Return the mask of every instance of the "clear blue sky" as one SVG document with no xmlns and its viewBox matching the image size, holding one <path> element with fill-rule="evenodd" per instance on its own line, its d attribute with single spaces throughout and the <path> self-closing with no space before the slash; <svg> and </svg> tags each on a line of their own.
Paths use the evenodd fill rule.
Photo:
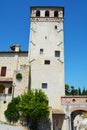
<svg viewBox="0 0 87 130">
<path fill-rule="evenodd" d="M 72 85 L 76 87 L 86 87 L 87 89 L 87 0 L 0 0 L 0 51 L 7 51 L 9 50 L 9 46 L 15 43 L 19 43 L 21 45 L 21 49 L 24 50 L 28 50 L 29 32 L 29 24 L 30 11 L 29 13 L 30 6 L 64 6 L 65 10 L 65 14 L 64 31 L 65 51 L 65 83 Z"/>
</svg>

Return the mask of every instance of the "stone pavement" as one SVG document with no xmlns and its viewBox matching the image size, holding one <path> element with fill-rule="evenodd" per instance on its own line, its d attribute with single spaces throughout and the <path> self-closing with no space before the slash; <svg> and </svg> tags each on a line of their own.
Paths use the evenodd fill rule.
<svg viewBox="0 0 87 130">
<path fill-rule="evenodd" d="M 8 125 L 4 124 L 0 124 L 0 130 L 22 130 L 21 127 Z"/>
</svg>

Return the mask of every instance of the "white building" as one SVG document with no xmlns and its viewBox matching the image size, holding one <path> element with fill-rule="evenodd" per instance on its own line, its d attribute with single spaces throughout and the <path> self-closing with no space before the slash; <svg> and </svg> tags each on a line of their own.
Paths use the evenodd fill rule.
<svg viewBox="0 0 87 130">
<path fill-rule="evenodd" d="M 48 97 L 49 101 L 49 106 L 51 107 L 52 113 L 52 117 L 53 121 L 58 122 L 52 127 L 56 127 L 53 129 L 61 129 L 63 124 L 63 109 L 61 105 L 61 96 L 64 96 L 65 94 L 64 79 L 64 36 L 63 32 L 64 12 L 64 8 L 62 7 L 31 7 L 31 13 L 30 20 L 31 22 L 30 29 L 29 56 L 29 61 L 31 69 L 31 89 L 41 89 L 45 92 Z"/>
</svg>

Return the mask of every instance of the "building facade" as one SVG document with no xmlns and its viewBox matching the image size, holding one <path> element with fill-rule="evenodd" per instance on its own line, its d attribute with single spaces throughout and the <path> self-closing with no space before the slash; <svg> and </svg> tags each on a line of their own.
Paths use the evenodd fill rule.
<svg viewBox="0 0 87 130">
<path fill-rule="evenodd" d="M 22 51 L 21 52 L 20 47 L 17 43 L 16 45 L 12 45 L 11 47 L 11 51 L 4 51 L 0 52 L 0 121 L 6 121 L 5 117 L 4 116 L 4 112 L 6 109 L 8 104 L 12 99 L 12 98 L 16 97 L 21 94 L 28 89 L 29 79 L 28 80 L 29 74 L 29 67 L 28 56 L 28 52 L 26 51 Z M 22 79 L 17 79 L 16 76 L 18 73 L 21 73 L 22 77 Z"/>
<path fill-rule="evenodd" d="M 64 26 L 63 28 L 64 20 L 64 8 L 62 7 L 31 7 L 30 22 L 30 32 L 29 47 L 29 51 L 22 51 L 21 52 L 20 47 L 17 43 L 11 46 L 11 51 L 5 52 L 0 52 L 0 107 L 0 120 L 2 121 L 6 121 L 5 117 L 4 116 L 4 110 L 6 109 L 7 105 L 12 99 L 14 97 L 16 97 L 29 89 L 41 89 L 44 91 L 48 98 L 48 102 L 50 107 L 50 112 L 51 130 L 66 130 L 65 114 L 65 109 L 61 103 L 61 97 L 66 95 L 65 94 L 64 75 Z M 17 74 L 19 73 L 23 74 L 22 75 L 22 79 L 17 79 Z M 30 79 L 28 78 L 31 77 Z"/>
<path fill-rule="evenodd" d="M 51 112 L 52 110 L 51 117 L 51 121 L 54 122 L 52 128 L 55 130 L 59 130 L 63 129 L 64 115 L 63 108 L 61 104 L 61 96 L 63 96 L 65 95 L 64 76 L 64 32 L 63 24 L 64 22 L 64 8 L 62 7 L 31 7 L 30 26 L 30 32 L 29 51 L 29 62 L 31 69 L 31 89 L 42 89 L 48 97 L 49 106 L 51 107 Z"/>
</svg>

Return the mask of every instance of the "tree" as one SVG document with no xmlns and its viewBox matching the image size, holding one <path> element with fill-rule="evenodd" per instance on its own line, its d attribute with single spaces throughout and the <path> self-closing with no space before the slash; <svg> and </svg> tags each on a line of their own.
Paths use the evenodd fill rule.
<svg viewBox="0 0 87 130">
<path fill-rule="evenodd" d="M 75 95 L 74 92 L 75 88 L 74 90 L 74 86 L 71 86 L 71 93 L 70 91 L 71 95 Z"/>
<path fill-rule="evenodd" d="M 80 86 L 78 89 L 78 95 L 82 95 Z"/>
<path fill-rule="evenodd" d="M 70 95 L 70 86 L 67 84 L 65 84 L 65 93 L 66 95 Z"/>
<path fill-rule="evenodd" d="M 65 84 L 65 94 L 68 96 L 86 96 L 87 94 L 87 89 L 86 91 L 85 86 L 81 91 L 81 88 L 79 86 L 77 89 L 73 86 L 69 86 L 68 84 Z"/>
<path fill-rule="evenodd" d="M 37 130 L 38 126 L 38 121 L 40 121 L 44 119 L 48 119 L 49 115 L 48 99 L 46 95 L 40 90 L 29 90 L 28 92 L 23 94 L 22 96 L 21 94 L 20 101 L 17 107 L 18 107 L 18 109 L 21 113 L 23 115 L 27 117 L 32 121 L 31 123 L 31 127 L 33 130 Z"/>
<path fill-rule="evenodd" d="M 18 97 L 13 99 L 12 100 L 9 104 L 8 103 L 7 109 L 4 113 L 7 119 L 10 123 L 13 122 L 13 123 L 18 121 L 19 117 L 19 113 L 16 107 L 16 106 L 19 102 L 20 98 Z"/>
<path fill-rule="evenodd" d="M 85 86 L 82 91 L 82 95 L 86 95 L 86 93 Z"/>
</svg>

